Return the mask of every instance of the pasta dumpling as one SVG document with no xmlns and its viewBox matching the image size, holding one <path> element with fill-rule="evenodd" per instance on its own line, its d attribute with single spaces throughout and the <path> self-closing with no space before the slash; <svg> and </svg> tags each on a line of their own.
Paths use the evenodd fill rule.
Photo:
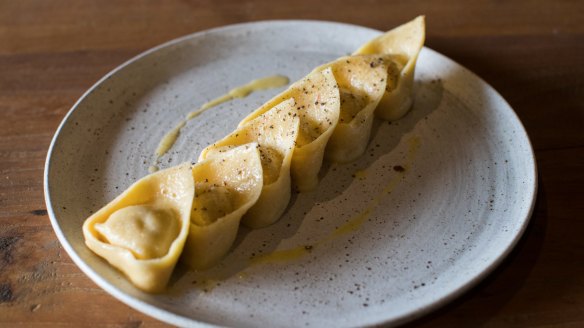
<svg viewBox="0 0 584 328">
<path fill-rule="evenodd" d="M 241 223 L 253 228 L 265 227 L 277 221 L 283 214 L 290 200 L 292 180 L 299 191 L 309 191 L 316 187 L 324 156 L 329 160 L 343 163 L 353 161 L 363 154 L 369 141 L 374 115 L 386 120 L 396 120 L 405 115 L 411 106 L 415 64 L 425 39 L 425 23 L 423 15 L 366 43 L 352 55 L 343 57 L 319 67 L 243 119 L 235 131 L 201 151 L 197 165 L 186 163 L 148 175 L 135 183 L 119 196 L 87 219 L 82 226 L 87 247 L 125 274 L 136 287 L 148 292 L 158 292 L 164 289 L 178 260 L 196 270 L 209 268 L 222 259 L 233 245 Z"/>
<path fill-rule="evenodd" d="M 419 16 L 411 21 L 389 31 L 370 41 L 357 50 L 354 54 L 376 54 L 391 55 L 393 60 L 398 66 L 397 71 L 392 68 L 389 72 L 390 76 L 395 75 L 397 83 L 394 85 L 388 84 L 385 92 L 376 110 L 376 115 L 385 120 L 393 121 L 398 119 L 405 115 L 411 107 L 413 100 L 412 93 L 415 67 L 418 55 L 423 46 L 425 38 L 425 16 Z"/>
<path fill-rule="evenodd" d="M 142 178 L 131 186 L 122 194 L 84 221 L 83 232 L 87 247 L 125 274 L 136 287 L 149 292 L 158 292 L 164 289 L 183 249 L 188 232 L 194 192 L 194 181 L 189 164 L 185 164 L 160 171 Z"/>
<path fill-rule="evenodd" d="M 242 215 L 256 202 L 262 192 L 263 178 L 262 167 L 257 143 L 250 143 L 215 155 L 193 166 L 192 172 L 195 183 L 195 193 L 190 220 L 190 227 L 189 232 L 181 260 L 194 269 L 206 269 L 217 263 L 230 249 L 236 237 Z"/>
<path fill-rule="evenodd" d="M 262 191 L 257 201 L 242 218 L 243 223 L 252 228 L 258 228 L 267 226 L 275 222 L 283 213 L 289 202 L 291 194 L 291 186 L 290 169 L 295 142 L 298 136 L 299 124 L 298 112 L 296 108 L 294 98 L 284 101 L 240 127 L 223 139 L 205 148 L 199 158 L 199 162 L 225 152 L 237 146 L 247 144 L 251 142 L 256 142 L 260 157 L 263 175 L 263 186 Z"/>
<path fill-rule="evenodd" d="M 337 83 L 331 69 L 327 68 L 321 71 L 314 71 L 301 80 L 293 84 L 286 90 L 269 101 L 253 112 L 239 124 L 242 126 L 266 112 L 284 100 L 291 98 L 295 99 L 295 114 L 300 118 L 300 128 L 296 142 L 292 163 L 291 174 L 298 191 L 308 191 L 314 189 L 318 183 L 318 174 L 322 165 L 325 149 L 328 142 L 339 120 L 340 104 L 340 97 Z"/>
<path fill-rule="evenodd" d="M 326 147 L 326 158 L 334 162 L 346 163 L 354 160 L 363 154 L 369 141 L 375 109 L 383 96 L 387 85 L 395 83 L 395 78 L 387 73 L 391 70 L 395 70 L 395 64 L 389 56 L 379 55 L 356 55 L 343 57 L 315 69 L 316 71 L 331 68 L 339 88 L 340 96 L 340 114 L 339 121 Z"/>
</svg>

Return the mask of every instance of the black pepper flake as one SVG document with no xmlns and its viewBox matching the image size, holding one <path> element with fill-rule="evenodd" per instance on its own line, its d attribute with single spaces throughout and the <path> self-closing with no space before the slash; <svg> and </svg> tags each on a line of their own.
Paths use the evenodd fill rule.
<svg viewBox="0 0 584 328">
<path fill-rule="evenodd" d="M 400 165 L 397 165 L 393 167 L 393 170 L 397 172 L 404 172 L 405 170 L 405 168 L 404 167 Z"/>
</svg>

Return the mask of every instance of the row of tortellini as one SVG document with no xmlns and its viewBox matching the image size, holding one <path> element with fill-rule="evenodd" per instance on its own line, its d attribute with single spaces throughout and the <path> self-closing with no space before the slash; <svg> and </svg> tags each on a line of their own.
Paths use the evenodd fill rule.
<svg viewBox="0 0 584 328">
<path fill-rule="evenodd" d="M 236 237 L 240 222 L 252 228 L 260 228 L 272 224 L 282 215 L 290 200 L 292 183 L 301 191 L 311 190 L 317 185 L 319 171 L 324 158 L 336 162 L 348 162 L 357 158 L 364 152 L 368 142 L 375 112 L 381 119 L 395 120 L 404 115 L 411 106 L 414 69 L 418 54 L 424 42 L 424 17 L 420 16 L 412 21 L 382 35 L 366 44 L 353 55 L 344 57 L 319 67 L 243 119 L 235 131 L 203 150 L 196 165 L 187 163 L 151 174 L 136 182 L 123 193 L 84 222 L 83 231 L 87 246 L 125 274 L 136 287 L 149 292 L 158 292 L 164 289 L 176 264 L 179 259 L 194 269 L 204 269 L 214 265 L 229 251 Z"/>
</svg>

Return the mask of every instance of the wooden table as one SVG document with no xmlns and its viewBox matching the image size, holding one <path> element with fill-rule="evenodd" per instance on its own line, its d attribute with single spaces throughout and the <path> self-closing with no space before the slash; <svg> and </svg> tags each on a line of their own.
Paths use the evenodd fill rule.
<svg viewBox="0 0 584 328">
<path fill-rule="evenodd" d="M 584 4 L 580 1 L 453 1 L 446 2 L 416 1 L 397 2 L 364 0 L 349 2 L 297 0 L 278 5 L 271 1 L 16 1 L 0 0 L 0 326 L 166 326 L 156 320 L 129 308 L 101 290 L 75 266 L 60 245 L 49 223 L 42 191 L 43 164 L 51 138 L 62 118 L 81 94 L 107 72 L 131 57 L 151 47 L 179 36 L 226 24 L 269 19 L 316 19 L 346 22 L 386 30 L 423 13 L 427 14 L 428 32 L 426 45 L 452 58 L 480 75 L 507 99 L 526 127 L 536 152 L 540 183 L 537 205 L 530 225 L 518 246 L 502 265 L 482 283 L 449 305 L 410 324 L 414 326 L 584 326 Z"/>
</svg>

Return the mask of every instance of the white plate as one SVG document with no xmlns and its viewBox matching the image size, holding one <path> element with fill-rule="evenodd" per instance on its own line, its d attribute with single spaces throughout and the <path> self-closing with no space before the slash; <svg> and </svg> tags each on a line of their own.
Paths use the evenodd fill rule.
<svg viewBox="0 0 584 328">
<path fill-rule="evenodd" d="M 95 283 L 126 304 L 156 318 L 180 326 L 212 325 L 285 327 L 290 326 L 359 326 L 383 323 L 398 324 L 413 319 L 455 298 L 489 273 L 511 250 L 528 224 L 536 193 L 536 171 L 532 149 L 521 123 L 505 100 L 480 78 L 444 56 L 424 47 L 416 70 L 415 107 L 406 117 L 394 124 L 376 123 L 368 153 L 351 165 L 325 166 L 317 191 L 294 196 L 290 208 L 278 223 L 262 230 L 242 231 L 230 256 L 210 272 L 194 273 L 179 267 L 172 278 L 168 293 L 153 296 L 138 291 L 122 276 L 84 246 L 81 228 L 83 220 L 148 171 L 157 143 L 164 134 L 189 111 L 233 88 L 256 78 L 281 73 L 296 81 L 316 66 L 349 53 L 380 32 L 351 25 L 311 21 L 269 21 L 225 27 L 198 33 L 159 46 L 125 63 L 98 82 L 72 108 L 57 131 L 48 154 L 45 172 L 46 202 L 55 232 L 72 259 Z M 221 105 L 190 121 L 173 149 L 163 158 L 162 168 L 195 159 L 202 148 L 230 132 L 241 118 L 282 89 L 265 91 Z M 290 249 L 313 244 L 310 254 L 282 263 L 249 264 L 248 258 L 276 250 Z M 332 231 L 353 219 L 354 225 L 342 235 Z M 396 172 L 395 165 L 407 168 L 405 172 Z M 359 215 L 366 220 L 358 225 Z"/>
</svg>

